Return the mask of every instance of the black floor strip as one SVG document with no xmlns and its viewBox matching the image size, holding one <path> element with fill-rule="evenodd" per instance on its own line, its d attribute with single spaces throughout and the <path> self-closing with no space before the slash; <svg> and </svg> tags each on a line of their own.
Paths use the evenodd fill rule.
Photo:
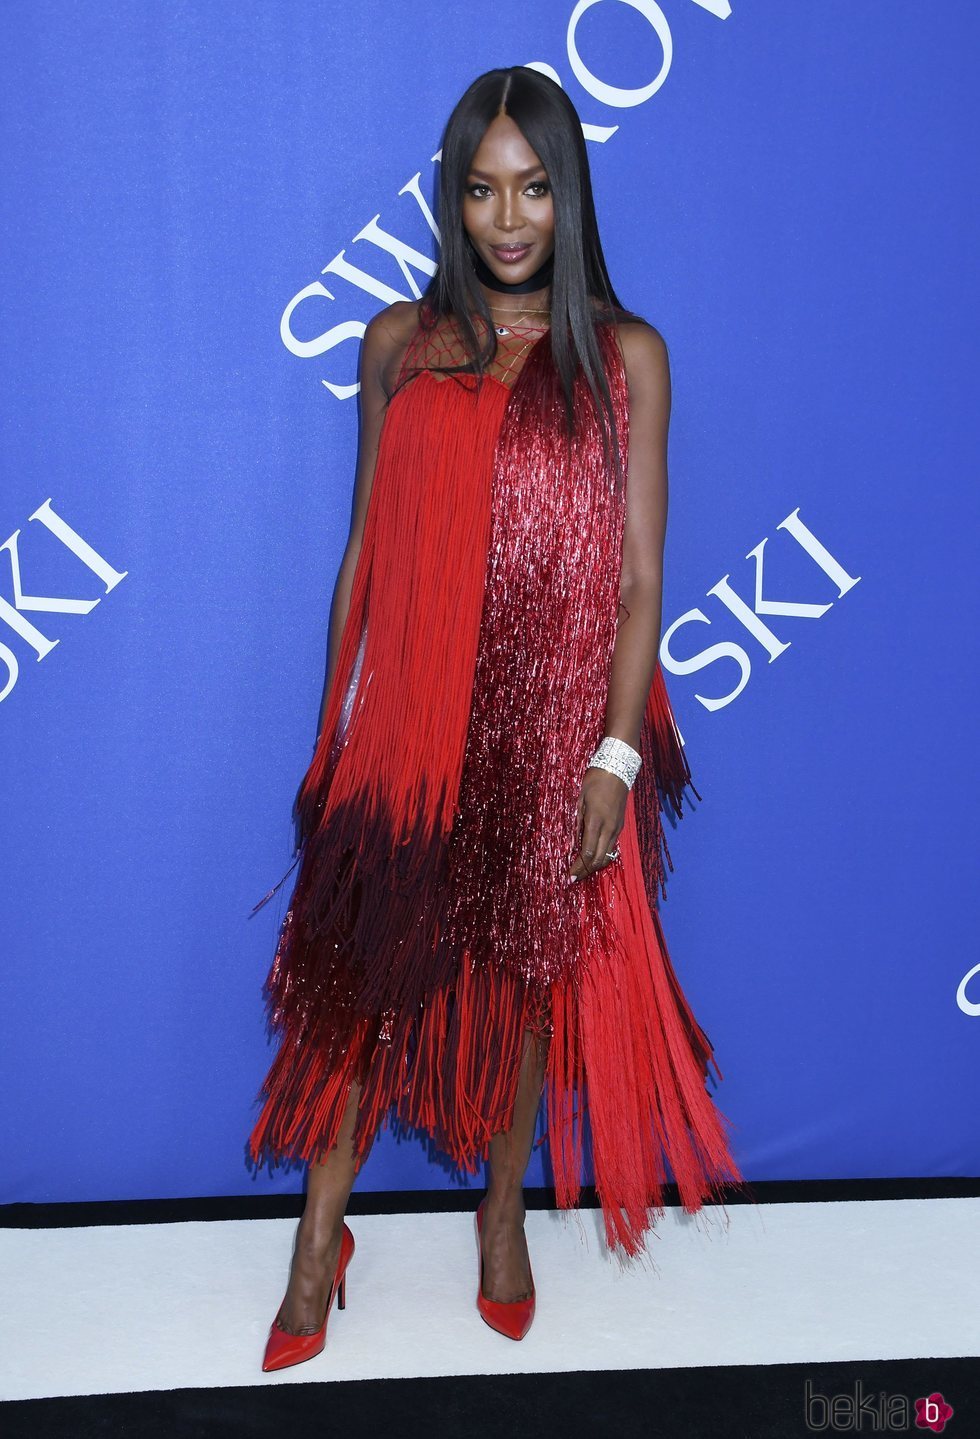
<svg viewBox="0 0 980 1439">
<path fill-rule="evenodd" d="M 980 1435 L 980 1362 L 973 1357 L 889 1361 L 564 1373 L 387 1381 L 325 1382 L 219 1389 L 188 1389 L 147 1393 L 27 1401 L 0 1405 L 0 1431 L 6 1439 L 214 1439 L 257 1439 L 261 1436 L 326 1435 L 340 1439 L 428 1439 L 461 1435 L 481 1439 L 553 1439 L 750 1439 L 798 1439 L 818 1433 L 920 1435 L 935 1432 L 962 1439 Z M 943 1429 L 916 1427 L 916 1400 L 939 1392 L 954 1412 Z"/>
<path fill-rule="evenodd" d="M 256 1195 L 171 1199 L 49 1203 L 13 1203 L 0 1206 L 0 1228 L 38 1228 L 279 1218 L 297 1217 L 303 1210 L 303 1193 L 283 1195 Z M 751 1187 L 756 1201 L 769 1204 L 813 1202 L 868 1201 L 976 1197 L 980 1194 L 980 1177 L 928 1177 L 918 1178 L 785 1181 L 754 1181 Z M 470 1189 L 352 1192 L 347 1212 L 352 1214 L 474 1211 L 484 1191 L 476 1182 Z M 525 1188 L 525 1201 L 527 1209 L 550 1209 L 556 1207 L 553 1188 Z M 597 1207 L 593 1186 L 582 1189 L 582 1207 Z M 734 1205 L 747 1202 L 740 1193 L 734 1190 L 724 1203 Z M 668 1205 L 679 1204 L 675 1186 L 666 1187 Z"/>
</svg>

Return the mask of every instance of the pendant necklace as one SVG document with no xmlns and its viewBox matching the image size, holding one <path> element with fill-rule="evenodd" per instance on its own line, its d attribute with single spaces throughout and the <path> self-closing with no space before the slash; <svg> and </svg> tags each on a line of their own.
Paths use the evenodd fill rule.
<svg viewBox="0 0 980 1439">
<path fill-rule="evenodd" d="M 534 314 L 550 314 L 550 310 L 545 307 L 520 310 L 507 311 L 508 316 L 511 314 L 517 315 Z M 497 336 L 505 336 L 513 333 L 512 329 L 506 325 L 497 323 L 495 318 L 494 329 Z M 489 307 L 492 316 L 494 314 L 492 307 Z"/>
<path fill-rule="evenodd" d="M 479 280 L 486 288 L 501 294 L 533 294 L 552 282 L 554 264 L 554 250 L 536 271 L 524 281 L 511 283 L 502 280 L 493 273 L 469 242 L 470 258 Z M 511 310 L 507 314 L 548 314 L 550 310 L 542 309 Z M 498 335 L 506 335 L 512 332 L 508 327 L 497 323 L 495 318 L 493 327 Z"/>
</svg>

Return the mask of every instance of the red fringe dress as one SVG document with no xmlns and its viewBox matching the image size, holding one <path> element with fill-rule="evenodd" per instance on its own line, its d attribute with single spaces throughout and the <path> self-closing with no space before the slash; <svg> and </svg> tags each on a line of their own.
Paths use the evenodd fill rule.
<svg viewBox="0 0 980 1439">
<path fill-rule="evenodd" d="M 576 384 L 577 441 L 563 447 L 564 402 L 547 331 L 532 344 L 512 384 L 492 374 L 437 375 L 431 357 L 446 342 L 419 322 L 385 415 L 362 543 L 317 751 L 296 797 L 298 877 L 265 988 L 270 1024 L 282 1041 L 259 1094 L 262 1108 L 247 1145 L 252 1162 L 317 1161 L 335 1144 L 353 1080 L 363 1085 L 353 1142 L 359 1164 L 391 1111 L 471 1174 L 487 1156 L 490 1137 L 511 1124 L 527 1029 L 550 1039 L 543 1097 L 557 1205 L 565 1209 L 579 1202 L 586 1142 L 609 1246 L 635 1255 L 662 1204 L 668 1162 L 688 1213 L 740 1181 L 719 1112 L 705 1088 L 714 1049 L 692 1014 L 670 963 L 657 909 L 669 865 L 661 806 L 680 817 L 682 793 L 691 780 L 658 664 L 643 719 L 641 773 L 629 796 L 618 861 L 585 882 L 567 883 L 581 781 L 603 731 L 609 671 L 617 629 L 625 501 L 603 456 L 598 420 L 581 371 Z M 627 378 L 614 327 L 598 329 L 626 467 L 629 420 Z"/>
</svg>

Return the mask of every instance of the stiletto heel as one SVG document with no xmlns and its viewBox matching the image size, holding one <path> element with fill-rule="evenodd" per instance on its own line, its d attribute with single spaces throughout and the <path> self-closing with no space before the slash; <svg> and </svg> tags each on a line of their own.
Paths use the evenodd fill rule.
<svg viewBox="0 0 980 1439">
<path fill-rule="evenodd" d="M 346 1271 L 355 1250 L 355 1244 L 353 1235 L 344 1222 L 337 1267 L 328 1297 L 323 1321 L 318 1331 L 311 1335 L 299 1335 L 291 1334 L 280 1326 L 278 1312 L 270 1330 L 262 1365 L 263 1371 L 278 1370 L 311 1359 L 321 1352 L 325 1346 L 327 1324 L 333 1299 L 336 1293 L 338 1309 L 345 1309 L 346 1291 Z"/>
<path fill-rule="evenodd" d="M 522 1340 L 530 1328 L 535 1313 L 536 1299 L 534 1280 L 531 1272 L 531 1294 L 525 1299 L 509 1302 L 500 1302 L 487 1299 L 483 1293 L 484 1267 L 482 1249 L 482 1231 L 483 1211 L 485 1200 L 481 1200 L 476 1213 L 476 1224 L 479 1259 L 479 1282 L 477 1298 L 477 1308 L 484 1320 L 498 1332 L 514 1340 Z"/>
</svg>

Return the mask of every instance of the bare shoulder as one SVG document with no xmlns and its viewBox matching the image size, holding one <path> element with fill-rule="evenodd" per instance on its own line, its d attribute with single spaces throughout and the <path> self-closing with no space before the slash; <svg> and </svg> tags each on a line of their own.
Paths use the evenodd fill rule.
<svg viewBox="0 0 980 1439">
<path fill-rule="evenodd" d="M 617 323 L 616 329 L 631 390 L 644 390 L 650 392 L 669 387 L 670 375 L 669 356 L 666 343 L 661 333 L 652 325 L 640 317 L 634 317 Z"/>
<path fill-rule="evenodd" d="M 409 341 L 418 325 L 420 301 L 397 301 L 376 313 L 367 324 L 363 339 L 363 363 L 379 380 L 386 393 L 390 395 L 401 360 Z"/>
<path fill-rule="evenodd" d="M 421 301 L 396 301 L 375 314 L 369 323 L 365 335 L 366 340 L 368 331 L 380 332 L 387 336 L 391 344 L 395 347 L 406 342 L 418 323 Z"/>
</svg>

